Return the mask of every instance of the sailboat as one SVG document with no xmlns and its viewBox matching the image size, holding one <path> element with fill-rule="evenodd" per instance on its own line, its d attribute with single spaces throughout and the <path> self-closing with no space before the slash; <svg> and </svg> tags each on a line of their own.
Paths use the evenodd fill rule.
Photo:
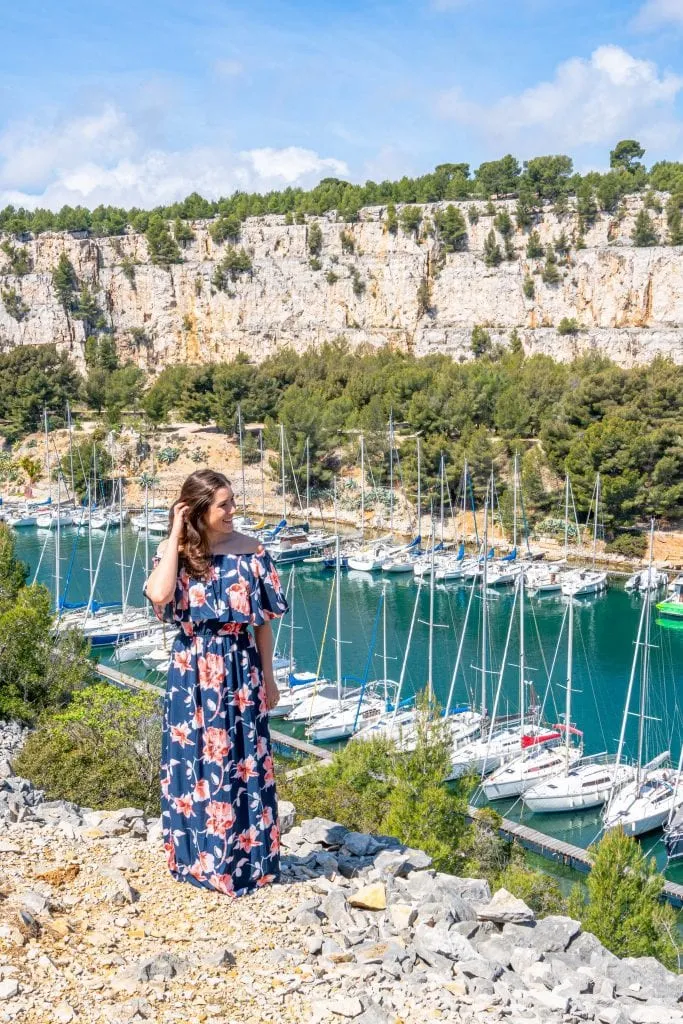
<svg viewBox="0 0 683 1024">
<path fill-rule="evenodd" d="M 581 569 L 568 572 L 562 583 L 562 594 L 570 597 L 585 596 L 599 593 L 607 589 L 607 572 L 596 570 L 597 539 L 601 490 L 601 482 L 600 473 L 597 473 L 593 497 L 594 514 L 593 533 L 593 551 L 592 570 Z"/>
<path fill-rule="evenodd" d="M 683 806 L 678 806 L 678 791 L 680 787 L 683 769 L 683 747 L 682 745 L 679 760 L 675 794 L 672 809 L 664 829 L 664 842 L 668 860 L 672 861 L 683 858 Z"/>
<path fill-rule="evenodd" d="M 679 785 L 676 771 L 667 765 L 671 755 L 668 750 L 661 752 L 645 763 L 646 749 L 646 723 L 651 720 L 648 707 L 650 674 L 651 596 L 649 592 L 644 595 L 643 606 L 623 715 L 616 762 L 619 766 L 622 761 L 627 721 L 630 714 L 638 656 L 640 647 L 640 691 L 638 713 L 638 733 L 635 778 L 619 789 L 613 789 L 603 814 L 603 823 L 606 830 L 621 826 L 627 835 L 637 836 L 659 828 L 683 805 L 683 790 Z M 651 520 L 649 567 L 653 565 L 654 524 Z"/>
<path fill-rule="evenodd" d="M 520 724 L 523 752 L 510 762 L 499 767 L 483 784 L 483 790 L 488 800 L 493 800 L 520 796 L 541 780 L 558 775 L 580 759 L 583 749 L 582 742 L 583 734 L 571 726 L 572 666 L 572 648 L 569 642 L 568 649 L 565 723 L 563 727 L 555 726 L 545 734 L 528 735 L 523 733 L 526 682 L 525 677 L 524 593 L 525 589 L 524 573 L 519 576 L 520 613 L 520 655 L 519 678 Z M 564 749 L 559 745 L 564 731 L 565 741 Z M 579 744 L 573 745 L 571 739 L 577 739 Z"/>
<path fill-rule="evenodd" d="M 633 769 L 627 764 L 607 760 L 603 754 L 585 758 L 572 765 L 571 752 L 571 724 L 569 718 L 565 717 L 565 753 L 562 773 L 536 783 L 522 795 L 525 805 L 534 813 L 550 813 L 585 809 L 600 806 L 607 800 L 612 789 L 620 787 L 633 778 Z M 574 618 L 574 603 L 572 599 L 568 605 L 567 678 L 568 716 L 571 711 L 572 671 Z"/>
<path fill-rule="evenodd" d="M 364 679 L 358 696 L 354 695 L 339 698 L 335 709 L 315 722 L 309 729 L 309 738 L 316 742 L 328 742 L 350 737 L 359 729 L 378 718 L 383 711 L 392 710 L 399 684 L 388 678 L 387 669 L 386 602 L 386 583 L 382 591 L 378 613 L 382 610 L 383 632 L 383 661 L 384 667 L 383 678 L 373 680 L 369 683 Z M 374 646 L 374 638 L 377 623 L 375 623 L 369 651 L 368 662 L 365 675 L 367 680 Z"/>
<path fill-rule="evenodd" d="M 386 559 L 381 565 L 382 572 L 393 574 L 412 574 L 414 565 L 421 553 L 420 546 L 421 540 L 421 447 L 419 434 L 416 439 L 417 459 L 417 492 L 416 501 L 417 523 L 417 534 L 416 541 L 404 552 Z"/>
</svg>

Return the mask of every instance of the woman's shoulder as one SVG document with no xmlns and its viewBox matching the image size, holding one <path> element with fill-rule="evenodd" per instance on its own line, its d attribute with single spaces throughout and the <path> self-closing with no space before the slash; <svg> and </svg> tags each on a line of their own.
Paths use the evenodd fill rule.
<svg viewBox="0 0 683 1024">
<path fill-rule="evenodd" d="M 232 535 L 229 547 L 214 553 L 219 556 L 231 556 L 238 557 L 247 555 L 262 554 L 265 552 L 265 548 L 259 539 L 251 535 L 236 532 Z"/>
</svg>

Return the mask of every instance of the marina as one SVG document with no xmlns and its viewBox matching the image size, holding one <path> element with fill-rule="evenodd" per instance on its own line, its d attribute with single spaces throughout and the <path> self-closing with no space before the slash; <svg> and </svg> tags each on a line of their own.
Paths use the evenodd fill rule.
<svg viewBox="0 0 683 1024">
<path fill-rule="evenodd" d="M 426 685 L 429 663 L 436 699 L 444 704 L 452 682 L 453 667 L 460 654 L 453 699 L 458 706 L 479 707 L 482 586 L 470 579 L 422 581 L 416 605 L 419 577 L 409 573 L 387 574 L 350 569 L 340 573 L 340 601 L 343 626 L 343 684 L 356 687 L 366 677 L 380 677 L 383 656 L 390 662 L 386 674 L 398 679 L 415 608 L 417 616 L 405 668 L 404 697 L 416 694 Z M 607 591 L 573 599 L 575 638 L 572 717 L 583 730 L 586 755 L 615 755 L 619 741 L 621 712 L 625 699 L 643 599 L 638 592 L 623 590 L 623 581 L 611 580 Z M 296 575 L 296 624 L 291 631 L 286 618 L 279 623 L 278 651 L 292 653 L 298 671 L 329 680 L 337 678 L 336 645 L 326 631 L 336 575 L 317 562 L 283 568 L 285 585 Z M 557 591 L 527 595 L 524 611 L 527 675 L 543 705 L 545 721 L 561 723 L 565 699 L 560 634 L 569 599 Z M 62 588 L 70 603 L 88 603 L 90 578 L 87 530 L 71 527 L 59 531 L 17 530 L 17 554 L 29 563 L 33 575 L 53 589 L 58 564 Z M 683 634 L 656 619 L 653 607 L 650 705 L 657 750 L 671 750 L 676 761 L 681 744 L 680 692 Z M 92 559 L 101 565 L 95 600 L 105 603 L 125 600 L 136 610 L 143 607 L 142 587 L 146 554 L 145 537 L 126 523 L 115 533 L 92 533 Z M 496 800 L 492 806 L 503 815 L 506 825 L 535 834 L 534 845 L 563 861 L 569 848 L 584 851 L 603 831 L 599 809 L 556 814 L 531 813 L 519 800 Z M 509 623 L 515 604 L 515 587 L 502 586 L 486 590 L 488 653 L 492 671 L 499 672 Z M 111 647 L 98 651 L 101 670 L 112 682 L 134 679 L 160 690 L 164 675 L 150 671 L 136 658 L 120 666 Z M 513 630 L 497 715 L 513 719 L 518 712 L 519 641 Z M 326 752 L 333 748 L 310 743 L 309 721 L 276 720 L 276 744 L 301 746 L 300 753 Z M 661 831 L 644 835 L 642 844 L 664 868 L 666 858 Z M 386 654 L 373 627 L 383 595 L 386 602 Z M 683 864 L 673 861 L 666 868 L 666 876 L 674 885 L 683 885 Z M 432 618 L 438 638 L 430 652 L 428 622 Z M 624 742 L 630 753 L 636 737 L 629 729 Z M 468 627 L 463 630 L 469 601 L 474 605 Z M 170 642 L 172 630 L 160 631 L 162 645 Z M 531 837 L 520 830 L 520 841 Z M 483 801 L 479 791 L 473 803 Z"/>
</svg>

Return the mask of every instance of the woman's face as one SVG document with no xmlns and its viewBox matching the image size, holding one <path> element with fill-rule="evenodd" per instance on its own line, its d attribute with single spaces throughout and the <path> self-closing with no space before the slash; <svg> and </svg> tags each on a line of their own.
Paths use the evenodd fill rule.
<svg viewBox="0 0 683 1024">
<path fill-rule="evenodd" d="M 217 490 L 214 495 L 213 500 L 203 519 L 206 529 L 214 536 L 226 536 L 233 531 L 232 519 L 236 507 L 233 493 L 231 488 L 225 487 Z"/>
</svg>

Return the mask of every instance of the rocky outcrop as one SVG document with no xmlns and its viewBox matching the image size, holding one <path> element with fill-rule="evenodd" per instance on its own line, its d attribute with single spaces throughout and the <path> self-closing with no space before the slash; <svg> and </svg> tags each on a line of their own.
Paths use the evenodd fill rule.
<svg viewBox="0 0 683 1024">
<path fill-rule="evenodd" d="M 512 235 L 513 258 L 492 269 L 483 262 L 483 244 L 494 223 L 484 203 L 458 203 L 466 217 L 471 207 L 478 209 L 479 221 L 468 225 L 468 250 L 440 258 L 439 242 L 433 235 L 420 238 L 387 231 L 384 207 L 365 208 L 357 224 L 343 225 L 332 214 L 318 219 L 324 235 L 318 270 L 313 268 L 307 245 L 308 225 L 287 225 L 279 214 L 246 220 L 239 243 L 251 254 L 253 269 L 218 291 L 211 282 L 226 249 L 212 241 L 207 221 L 194 223 L 195 240 L 183 248 L 184 262 L 166 269 L 150 264 L 145 236 L 131 234 L 118 238 L 75 238 L 67 234 L 45 234 L 24 243 L 33 261 L 33 272 L 21 278 L 5 273 L 7 261 L 0 255 L 0 287 L 19 293 L 29 312 L 19 321 L 0 303 L 0 345 L 56 343 L 83 360 L 84 325 L 64 311 L 53 292 L 51 273 L 62 252 L 66 252 L 80 277 L 95 293 L 123 354 L 154 371 L 169 363 L 223 361 L 243 352 L 257 361 L 287 345 L 298 351 L 344 335 L 353 346 L 390 344 L 423 355 L 439 351 L 460 359 L 471 358 L 471 330 L 477 323 L 490 329 L 493 340 L 508 344 L 510 332 L 516 328 L 527 353 L 544 353 L 565 361 L 584 351 L 599 350 L 626 366 L 647 362 L 660 353 L 683 363 L 683 247 L 633 248 L 630 239 L 641 200 L 632 196 L 618 216 L 601 215 L 582 237 L 585 248 L 572 248 L 557 284 L 544 284 L 539 272 L 543 261 L 526 258 L 528 233 L 518 230 Z M 547 208 L 534 225 L 544 245 L 564 234 L 571 240 L 577 234 L 577 217 L 572 210 L 560 217 Z M 575 319 L 582 329 L 575 335 L 558 335 L 557 327 L 563 318 Z M 653 214 L 661 238 L 667 237 L 664 214 Z M 534 283 L 534 297 L 525 297 L 523 283 L 529 275 Z M 438 204 L 422 207 L 426 221 L 433 221 Z M 494 206 L 514 212 L 513 201 L 501 201 Z M 417 294 L 424 281 L 428 287 L 429 301 Z"/>
<path fill-rule="evenodd" d="M 345 1024 L 409 1024 L 438 1019 L 467 1024 L 510 1021 L 543 1024 L 683 1024 L 683 981 L 649 958 L 619 960 L 569 917 L 553 916 L 537 921 L 532 909 L 502 890 L 492 895 L 485 881 L 437 873 L 426 853 L 402 846 L 395 838 L 352 832 L 335 822 L 317 818 L 292 827 L 293 807 L 282 804 L 280 814 L 283 830 L 282 881 L 237 901 L 172 881 L 164 864 L 160 824 L 131 809 L 104 815 L 54 801 L 49 807 L 34 793 L 19 816 L 0 801 L 3 834 L 0 844 L 0 1019 L 31 1024 L 78 1021 L 88 1024 L 127 1024 L 145 1020 L 167 1024 Z M 2 792 L 34 792 L 5 771 Z M 21 739 L 21 732 L 5 745 L 6 752 Z"/>
</svg>

